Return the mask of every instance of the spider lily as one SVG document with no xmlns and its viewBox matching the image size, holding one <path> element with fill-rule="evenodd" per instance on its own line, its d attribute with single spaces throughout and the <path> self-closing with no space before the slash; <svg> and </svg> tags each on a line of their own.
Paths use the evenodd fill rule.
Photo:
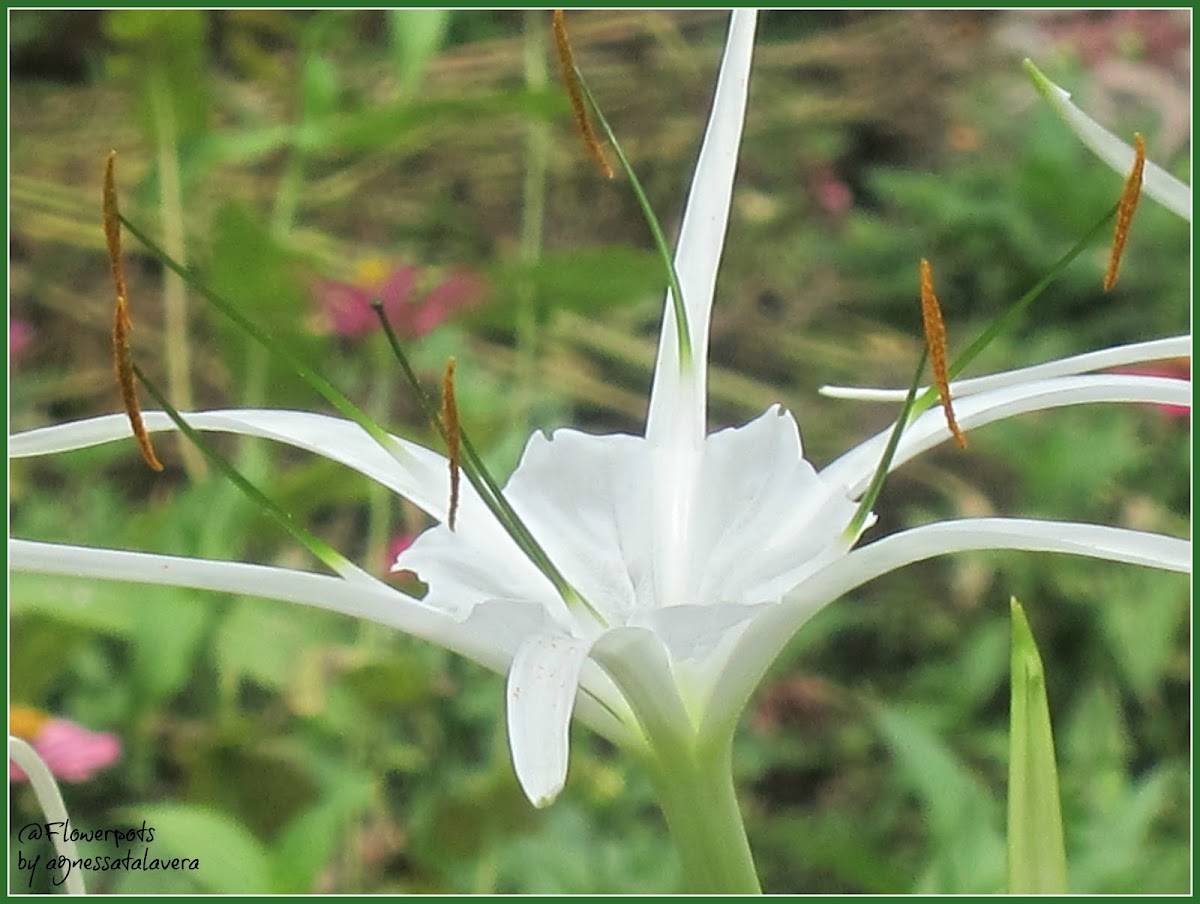
<svg viewBox="0 0 1200 904">
<path fill-rule="evenodd" d="M 472 488 L 463 487 L 455 531 L 443 523 L 428 530 L 398 556 L 393 568 L 414 570 L 430 589 L 418 601 L 356 569 L 332 576 L 267 566 L 12 540 L 9 560 L 19 570 L 220 590 L 306 604 L 376 621 L 449 648 L 507 676 L 507 720 L 512 760 L 522 788 L 537 807 L 555 799 L 567 775 L 569 724 L 574 716 L 647 762 L 690 882 L 703 891 L 754 891 L 758 886 L 732 786 L 730 755 L 732 733 L 753 690 L 785 643 L 819 608 L 879 575 L 919 560 L 963 550 L 1020 549 L 1076 554 L 1184 572 L 1190 569 L 1190 546 L 1185 540 L 1093 525 L 1003 518 L 966 519 L 925 525 L 855 548 L 873 518 L 847 536 L 860 499 L 880 461 L 887 435 L 873 437 L 818 472 L 805 458 L 793 415 L 775 405 L 746 425 L 707 433 L 705 349 L 744 118 L 756 14 L 734 11 L 713 105 L 674 257 L 689 329 L 676 329 L 674 304 L 666 304 L 644 435 L 592 435 L 569 429 L 533 435 L 503 494 L 585 606 L 575 604 L 521 550 Z M 193 428 L 262 437 L 315 452 L 357 470 L 409 499 L 441 523 L 450 515 L 447 459 L 399 437 L 390 453 L 353 422 L 313 413 L 271 410 L 229 410 L 185 414 Z M 964 430 L 1019 413 L 1086 402 L 1190 403 L 1186 381 L 1120 374 L 1080 375 L 1069 366 L 1066 373 L 1030 379 L 1016 373 L 958 403 L 958 420 Z M 123 414 L 29 431 L 10 437 L 10 454 L 29 457 L 91 446 L 128 436 Z M 928 411 L 905 428 L 892 467 L 949 437 L 941 412 Z M 175 428 L 164 412 L 146 412 L 145 427 L 152 432 Z"/>
</svg>

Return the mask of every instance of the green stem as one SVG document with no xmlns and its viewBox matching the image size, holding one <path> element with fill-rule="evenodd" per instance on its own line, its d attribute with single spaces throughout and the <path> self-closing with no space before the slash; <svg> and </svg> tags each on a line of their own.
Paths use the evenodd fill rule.
<svg viewBox="0 0 1200 904">
<path fill-rule="evenodd" d="M 683 865 L 685 887 L 688 892 L 711 894 L 760 894 L 761 890 L 737 800 L 732 777 L 731 741 L 727 738 L 714 745 L 664 751 L 650 765 L 659 803 Z"/>
</svg>

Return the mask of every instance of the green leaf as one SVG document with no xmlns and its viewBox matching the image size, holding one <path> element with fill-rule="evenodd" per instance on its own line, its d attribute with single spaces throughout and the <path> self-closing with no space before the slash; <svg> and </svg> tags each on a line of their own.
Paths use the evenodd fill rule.
<svg viewBox="0 0 1200 904">
<path fill-rule="evenodd" d="M 135 678 L 141 691 L 151 700 L 167 699 L 179 691 L 189 678 L 214 614 L 214 604 L 219 598 L 214 595 L 176 588 L 155 587 L 153 593 L 143 590 L 137 595 L 140 617 L 131 640 L 135 644 L 132 657 Z"/>
<path fill-rule="evenodd" d="M 264 687 L 279 691 L 285 690 L 295 678 L 303 650 L 318 641 L 320 625 L 315 613 L 307 611 L 302 612 L 264 600 L 245 598 L 237 601 L 217 632 L 215 656 L 219 672 L 235 685 L 242 680 L 251 680 Z M 271 643 L 262 643 L 268 636 Z"/>
<path fill-rule="evenodd" d="M 314 53 L 305 57 L 302 66 L 300 82 L 303 114 L 303 119 L 308 122 L 319 121 L 334 114 L 338 108 L 341 90 L 339 73 L 335 64 L 326 57 L 318 53 Z"/>
<path fill-rule="evenodd" d="M 208 33 L 211 13 L 201 10 L 111 10 L 105 18 L 105 32 L 117 47 L 106 62 L 113 74 L 129 74 L 135 78 L 142 93 L 143 114 L 149 135 L 155 136 L 162 124 L 156 124 L 152 95 L 155 90 L 162 90 L 169 105 L 175 141 L 186 143 L 206 133 L 209 108 L 207 93 Z"/>
<path fill-rule="evenodd" d="M 998 816 L 993 798 L 978 776 L 931 730 L 909 715 L 880 707 L 875 710 L 875 720 L 889 747 L 902 778 L 920 799 L 933 853 L 915 891 L 928 894 L 947 893 L 991 894 L 1002 890 L 1003 849 L 998 830 Z"/>
<path fill-rule="evenodd" d="M 276 890 L 286 893 L 307 893 L 313 891 L 320 873 L 326 866 L 345 837 L 347 824 L 354 818 L 372 806 L 375 792 L 374 783 L 369 777 L 355 773 L 347 773 L 338 777 L 332 785 L 324 789 L 320 802 L 289 823 L 276 841 L 273 863 Z"/>
<path fill-rule="evenodd" d="M 252 894 L 272 891 L 267 854 L 262 844 L 240 823 L 211 809 L 189 804 L 163 804 L 125 808 L 115 814 L 117 818 L 136 827 L 144 823 L 147 829 L 153 829 L 152 840 L 146 838 L 149 857 L 164 861 L 174 857 L 198 860 L 198 868 L 161 871 L 132 871 L 122 875 L 121 890 L 128 892 L 148 892 L 162 889 L 164 876 L 171 880 L 171 891 L 183 891 L 180 881 L 185 881 L 192 892 L 215 894 Z M 134 848 L 135 857 L 141 852 Z"/>
<path fill-rule="evenodd" d="M 661 294 L 662 279 L 661 268 L 657 254 L 622 246 L 606 246 L 545 253 L 536 264 L 501 265 L 488 280 L 496 289 L 488 305 L 472 317 L 476 321 L 500 327 L 514 323 L 518 287 L 531 286 L 537 300 L 540 316 L 557 309 L 600 315 L 615 308 Z"/>
<path fill-rule="evenodd" d="M 1011 602 L 1013 628 L 1008 817 L 1008 892 L 1014 894 L 1062 894 L 1067 892 L 1066 863 L 1056 761 L 1042 662 L 1021 605 L 1014 597 Z"/>
<path fill-rule="evenodd" d="M 387 11 L 393 54 L 397 65 L 401 93 L 407 97 L 418 87 L 421 79 L 443 44 L 451 14 L 449 10 L 421 9 L 393 9 Z"/>
<path fill-rule="evenodd" d="M 316 343 L 305 340 L 309 333 L 306 324 L 311 302 L 299 274 L 303 259 L 277 241 L 255 212 L 240 204 L 229 202 L 216 215 L 210 280 L 213 290 L 227 298 L 248 316 L 261 323 L 269 324 L 272 335 L 288 344 L 295 351 L 317 352 Z M 232 342 L 237 339 L 236 348 L 240 352 L 245 333 L 239 328 L 228 325 L 224 318 L 215 318 L 218 328 Z"/>
</svg>

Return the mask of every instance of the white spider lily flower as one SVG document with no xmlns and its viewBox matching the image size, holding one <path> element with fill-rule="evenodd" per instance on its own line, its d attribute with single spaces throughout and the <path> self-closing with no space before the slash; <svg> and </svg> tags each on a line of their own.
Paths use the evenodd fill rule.
<svg viewBox="0 0 1200 904">
<path fill-rule="evenodd" d="M 468 486 L 463 488 L 456 529 L 435 525 L 399 556 L 394 568 L 414 570 L 430 588 L 420 601 L 358 574 L 337 577 L 278 568 L 11 540 L 10 564 L 18 570 L 223 590 L 307 604 L 379 622 L 447 647 L 507 676 L 507 718 L 514 768 L 527 797 L 540 807 L 557 797 L 567 776 L 569 724 L 574 714 L 616 743 L 642 753 L 656 775 L 673 834 L 713 833 L 714 826 L 675 820 L 690 808 L 714 807 L 713 820 L 739 823 L 728 765 L 731 734 L 754 687 L 793 632 L 819 608 L 878 575 L 922 559 L 962 550 L 1019 549 L 1068 553 L 1187 572 L 1191 559 L 1188 541 L 1101 526 L 1015 519 L 969 519 L 921 526 L 856 549 L 844 533 L 881 454 L 882 437 L 872 438 L 819 473 L 805 458 L 793 416 L 775 405 L 746 425 L 707 434 L 706 392 L 707 335 L 743 123 L 755 26 L 753 11 L 734 11 L 712 110 L 675 254 L 694 352 L 681 357 L 670 301 L 665 312 L 645 435 L 591 435 L 568 429 L 532 436 L 504 494 L 556 566 L 591 608 L 569 607 Z M 439 521 L 446 519 L 449 491 L 445 458 L 401 439 L 406 454 L 398 461 L 351 421 L 301 411 L 239 410 L 184 414 L 195 429 L 264 437 L 312 451 L 355 469 L 410 499 Z M 957 409 L 964 429 L 1031 410 L 1096 401 L 1189 404 L 1187 382 L 1122 374 L 1028 380 L 975 394 Z M 28 457 L 90 446 L 128 436 L 123 414 L 30 431 L 10 438 L 10 455 Z M 906 430 L 895 465 L 949 436 L 940 412 L 929 411 Z M 175 429 L 164 413 L 144 413 L 148 431 Z M 713 874 L 738 870 L 736 850 Z"/>
<path fill-rule="evenodd" d="M 1025 59 L 1024 67 L 1038 90 L 1087 147 L 1109 166 L 1123 176 L 1131 170 L 1136 155 L 1133 147 L 1109 131 L 1072 102 L 1070 93 L 1047 78 L 1030 60 Z M 1192 207 L 1190 187 L 1155 164 L 1147 161 L 1144 168 L 1142 190 L 1174 213 L 1190 222 Z"/>
</svg>

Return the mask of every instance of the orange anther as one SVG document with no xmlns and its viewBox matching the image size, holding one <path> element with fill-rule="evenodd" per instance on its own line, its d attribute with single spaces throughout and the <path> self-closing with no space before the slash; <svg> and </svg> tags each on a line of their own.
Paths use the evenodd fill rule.
<svg viewBox="0 0 1200 904">
<path fill-rule="evenodd" d="M 560 65 L 577 125 L 592 158 L 602 175 L 609 179 L 613 179 L 614 173 L 606 158 L 602 147 L 591 125 L 568 37 L 565 24 L 565 12 L 561 9 L 556 9 L 553 14 L 553 28 Z"/>
<path fill-rule="evenodd" d="M 1122 254 L 1128 235 L 1132 219 L 1140 196 L 1145 160 L 1145 142 L 1141 133 L 1134 134 L 1135 155 L 1134 163 L 1126 180 L 1120 200 L 1111 252 L 1103 286 L 1105 291 L 1111 290 L 1116 283 Z"/>
<path fill-rule="evenodd" d="M 920 285 L 922 314 L 925 334 L 940 400 L 945 414 L 947 424 L 959 447 L 965 449 L 967 445 L 966 437 L 957 424 L 952 407 L 948 376 L 946 333 L 939 302 L 934 291 L 930 261 L 923 258 L 920 262 Z"/>
<path fill-rule="evenodd" d="M 154 471 L 163 471 L 163 466 L 154 453 L 149 434 L 144 427 L 137 398 L 131 346 L 129 340 L 131 321 L 129 317 L 120 245 L 120 216 L 116 197 L 114 167 L 116 154 L 114 150 L 108 155 L 103 186 L 103 222 L 116 294 L 112 339 L 115 375 L 120 389 L 125 410 L 145 461 Z"/>
</svg>

